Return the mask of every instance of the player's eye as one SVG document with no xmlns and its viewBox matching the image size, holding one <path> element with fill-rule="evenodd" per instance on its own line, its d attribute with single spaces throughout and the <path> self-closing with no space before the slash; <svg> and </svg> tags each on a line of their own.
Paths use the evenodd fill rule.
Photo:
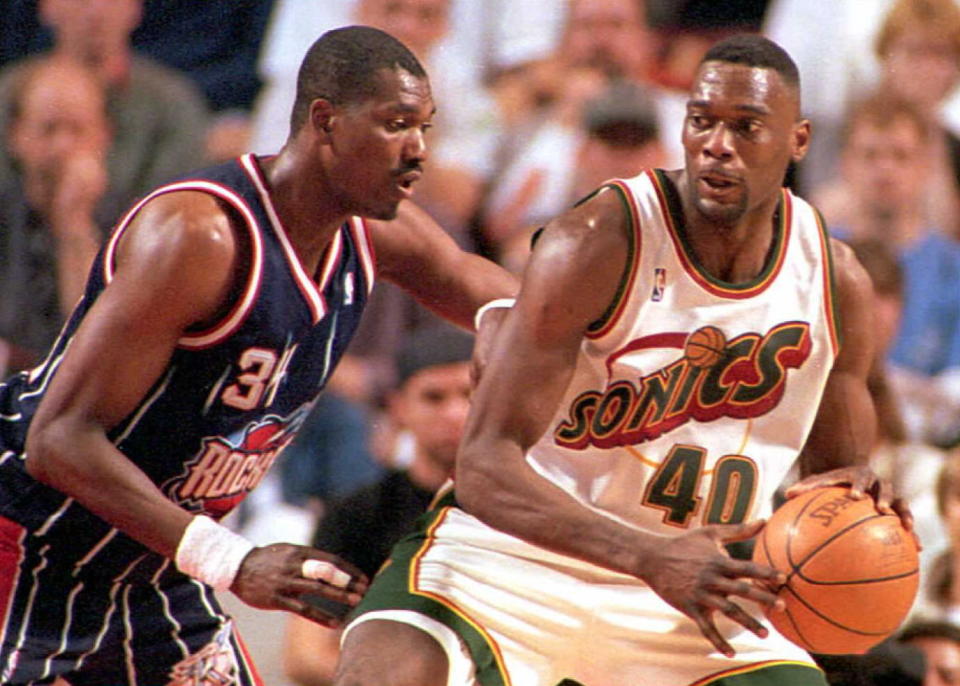
<svg viewBox="0 0 960 686">
<path fill-rule="evenodd" d="M 763 128 L 762 122 L 755 119 L 747 119 L 739 122 L 737 128 L 743 135 L 752 137 L 758 134 Z"/>
<path fill-rule="evenodd" d="M 696 129 L 704 129 L 708 127 L 710 122 L 709 118 L 705 116 L 697 114 L 691 114 L 686 118 L 691 126 Z"/>
</svg>

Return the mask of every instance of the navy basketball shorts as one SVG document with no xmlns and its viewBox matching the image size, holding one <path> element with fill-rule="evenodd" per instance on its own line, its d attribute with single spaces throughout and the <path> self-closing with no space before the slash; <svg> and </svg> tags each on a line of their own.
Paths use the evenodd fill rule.
<svg viewBox="0 0 960 686">
<path fill-rule="evenodd" d="M 165 558 L 142 550 L 130 559 L 115 555 L 99 562 L 96 548 L 79 559 L 62 533 L 54 537 L 42 530 L 31 532 L 11 520 L 0 517 L 0 683 L 11 686 L 52 683 L 59 675 L 73 686 L 227 686 L 254 686 L 262 683 L 229 617 L 222 610 L 210 588 L 182 574 Z"/>
</svg>

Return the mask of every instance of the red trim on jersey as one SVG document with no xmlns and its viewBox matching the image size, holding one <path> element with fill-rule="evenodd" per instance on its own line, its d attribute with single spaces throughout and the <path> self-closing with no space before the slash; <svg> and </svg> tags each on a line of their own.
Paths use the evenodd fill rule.
<svg viewBox="0 0 960 686">
<path fill-rule="evenodd" d="M 790 241 L 792 226 L 792 201 L 790 193 L 785 189 L 781 189 L 781 214 L 779 230 L 780 234 L 780 243 L 773 267 L 769 269 L 763 279 L 756 283 L 743 288 L 728 287 L 718 280 L 709 278 L 689 254 L 671 213 L 667 196 L 655 174 L 651 171 L 648 173 L 658 198 L 663 219 L 673 242 L 676 254 L 686 273 L 702 288 L 711 294 L 726 298 L 743 299 L 761 294 L 776 279 L 784 263 Z"/>
<path fill-rule="evenodd" d="M 622 180 L 616 179 L 605 184 L 619 189 L 621 196 L 626 199 L 633 237 L 631 263 L 627 266 L 628 272 L 617 294 L 618 300 L 609 315 L 599 328 L 586 330 L 585 336 L 593 340 L 601 338 L 612 330 L 619 321 L 626 309 L 632 295 L 637 278 L 640 262 L 642 235 L 640 227 L 639 212 L 634 194 Z"/>
<path fill-rule="evenodd" d="M 9 519 L 0 517 L 0 615 L 3 619 L 2 626 L 6 628 L 12 606 L 13 592 L 16 587 L 20 573 L 20 565 L 24 556 L 23 541 L 27 533 L 25 528 Z M 0 633 L 0 642 L 8 643 L 5 636 Z"/>
<path fill-rule="evenodd" d="M 313 323 L 317 323 L 326 315 L 326 306 L 322 294 L 322 290 L 306 271 L 301 263 L 277 214 L 268 191 L 266 182 L 259 167 L 253 160 L 253 154 L 247 154 L 240 157 L 240 162 L 252 180 L 260 196 L 265 209 L 283 249 L 287 261 L 298 287 L 307 303 L 311 312 Z M 334 252 L 340 252 L 328 249 L 327 258 Z"/>
<path fill-rule="evenodd" d="M 232 633 L 237 645 L 240 649 L 241 655 L 239 656 L 243 659 L 245 667 L 249 674 L 252 678 L 255 686 L 266 686 L 262 678 L 257 669 L 254 661 L 247 646 L 235 624 L 232 626 Z"/>
<path fill-rule="evenodd" d="M 243 216 L 251 237 L 251 265 L 249 277 L 243 293 L 225 317 L 218 323 L 200 332 L 186 334 L 179 339 L 178 343 L 181 347 L 194 350 L 210 347 L 229 337 L 240 327 L 252 308 L 261 284 L 263 267 L 263 251 L 262 240 L 255 216 L 244 200 L 231 189 L 213 182 L 204 180 L 187 180 L 162 186 L 145 197 L 126 213 L 109 240 L 103 262 L 105 284 L 112 282 L 116 269 L 116 252 L 120 239 L 134 217 L 147 202 L 161 195 L 181 191 L 192 191 L 210 194 L 227 202 Z"/>
</svg>

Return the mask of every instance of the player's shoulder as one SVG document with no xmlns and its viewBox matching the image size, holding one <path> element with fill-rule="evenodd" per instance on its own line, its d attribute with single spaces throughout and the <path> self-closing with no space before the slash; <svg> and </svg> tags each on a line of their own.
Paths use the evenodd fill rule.
<svg viewBox="0 0 960 686">
<path fill-rule="evenodd" d="M 619 243 L 626 237 L 630 224 L 630 216 L 628 191 L 617 183 L 606 183 L 595 190 L 547 223 L 543 233 L 545 238 L 550 237 L 559 240 L 589 243 L 593 244 L 607 240 Z"/>
<path fill-rule="evenodd" d="M 237 228 L 234 224 L 239 220 L 214 196 L 198 190 L 181 190 L 158 195 L 148 200 L 132 219 L 125 231 L 119 246 L 121 255 L 133 252 L 150 254 L 154 256 L 169 255 L 193 261 L 207 261 L 213 266 L 220 261 L 228 262 L 233 259 L 236 244 Z"/>
<path fill-rule="evenodd" d="M 865 306 L 872 301 L 872 280 L 851 246 L 841 239 L 834 237 L 829 238 L 833 275 L 833 282 L 841 304 L 846 303 L 845 309 L 858 304 Z"/>
</svg>

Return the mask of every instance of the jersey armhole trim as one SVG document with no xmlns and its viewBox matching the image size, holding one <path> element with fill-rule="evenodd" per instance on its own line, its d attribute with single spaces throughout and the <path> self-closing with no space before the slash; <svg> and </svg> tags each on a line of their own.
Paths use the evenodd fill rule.
<svg viewBox="0 0 960 686">
<path fill-rule="evenodd" d="M 826 227 L 826 223 L 820 211 L 813 207 L 818 228 L 822 255 L 823 273 L 823 291 L 825 307 L 825 314 L 834 360 L 839 353 L 843 343 L 841 328 L 840 313 L 833 258 L 829 233 Z"/>
<path fill-rule="evenodd" d="M 618 322 L 626 308 L 637 277 L 637 273 L 640 261 L 641 239 L 639 213 L 632 193 L 622 180 L 614 180 L 603 185 L 617 191 L 629 218 L 629 227 L 627 232 L 628 244 L 628 252 L 626 264 L 621 280 L 614 298 L 602 316 L 588 327 L 585 336 L 591 339 L 598 339 L 611 331 Z"/>
<path fill-rule="evenodd" d="M 179 191 L 192 191 L 206 193 L 226 202 L 242 216 L 251 238 L 251 264 L 243 291 L 226 315 L 217 323 L 202 331 L 183 335 L 178 341 L 178 347 L 194 350 L 202 349 L 216 344 L 228 337 L 241 325 L 251 310 L 261 284 L 263 253 L 262 239 L 254 215 L 243 199 L 228 188 L 212 182 L 201 180 L 189 180 L 163 186 L 144 198 L 128 211 L 109 240 L 103 263 L 105 284 L 110 284 L 115 273 L 116 250 L 122 236 L 132 220 L 147 202 L 161 195 Z"/>
<path fill-rule="evenodd" d="M 353 234 L 356 247 L 363 270 L 366 283 L 367 294 L 369 295 L 373 288 L 376 276 L 376 253 L 373 242 L 370 228 L 365 219 L 358 217 L 352 217 L 349 222 Z"/>
</svg>

